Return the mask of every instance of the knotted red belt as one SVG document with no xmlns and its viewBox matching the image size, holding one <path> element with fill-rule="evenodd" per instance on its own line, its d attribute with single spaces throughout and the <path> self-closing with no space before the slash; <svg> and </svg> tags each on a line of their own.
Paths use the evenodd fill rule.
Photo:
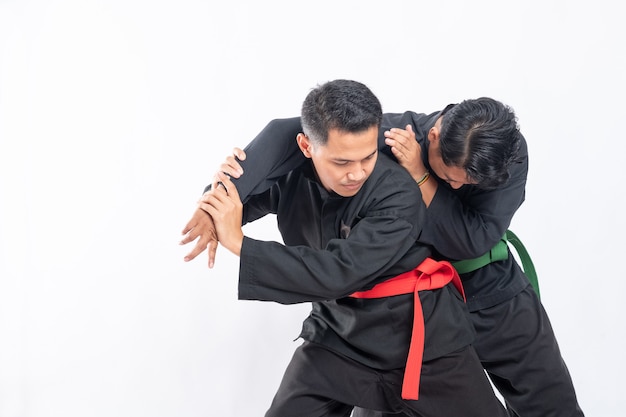
<svg viewBox="0 0 626 417">
<path fill-rule="evenodd" d="M 402 388 L 402 399 L 418 400 L 419 387 L 424 345 L 424 321 L 422 308 L 418 291 L 439 289 L 452 282 L 459 291 L 465 300 L 465 296 L 460 278 L 457 272 L 449 262 L 443 261 L 436 261 L 427 257 L 422 263 L 413 270 L 409 271 L 378 284 L 370 290 L 352 293 L 350 297 L 359 298 L 379 298 L 405 294 L 414 293 L 414 319 L 411 339 Z"/>
</svg>

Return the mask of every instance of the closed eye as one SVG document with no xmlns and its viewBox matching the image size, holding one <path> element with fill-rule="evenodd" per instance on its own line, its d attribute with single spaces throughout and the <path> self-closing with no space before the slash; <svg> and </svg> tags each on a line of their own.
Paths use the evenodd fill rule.
<svg viewBox="0 0 626 417">
<path fill-rule="evenodd" d="M 340 166 L 344 166 L 354 162 L 356 162 L 352 160 L 335 160 L 332 162 L 336 165 Z M 375 157 L 377 153 L 377 149 L 363 159 L 362 162 L 371 160 L 371 159 Z"/>
</svg>

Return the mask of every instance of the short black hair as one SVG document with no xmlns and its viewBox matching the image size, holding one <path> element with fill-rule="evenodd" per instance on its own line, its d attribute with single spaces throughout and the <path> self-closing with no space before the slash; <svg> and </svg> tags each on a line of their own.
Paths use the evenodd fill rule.
<svg viewBox="0 0 626 417">
<path fill-rule="evenodd" d="M 357 133 L 367 130 L 373 126 L 379 128 L 382 121 L 382 107 L 380 101 L 366 85 L 356 81 L 339 79 L 319 85 L 308 94 L 303 103 L 301 111 L 301 121 L 304 133 L 313 141 L 320 144 L 326 144 L 328 139 L 328 132 L 334 128 L 344 132 Z"/>
</svg>

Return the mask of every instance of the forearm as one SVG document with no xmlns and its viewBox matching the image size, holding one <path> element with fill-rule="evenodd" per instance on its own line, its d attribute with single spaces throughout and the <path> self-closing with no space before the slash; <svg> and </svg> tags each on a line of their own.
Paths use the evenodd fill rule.
<svg viewBox="0 0 626 417">
<path fill-rule="evenodd" d="M 237 187 L 241 199 L 245 203 L 251 195 L 259 194 L 270 188 L 279 178 L 300 165 L 307 160 L 299 150 L 295 137 L 302 131 L 299 117 L 279 119 L 272 120 L 244 149 L 247 159 L 239 162 L 244 172 L 240 178 L 233 178 L 233 182 Z M 205 191 L 210 187 L 206 186 Z"/>
<path fill-rule="evenodd" d="M 351 235 L 349 239 L 334 239 L 323 249 L 315 249 L 305 246 L 287 246 L 276 242 L 260 241 L 245 236 L 241 252 L 239 293 L 241 299 L 252 299 L 277 302 L 287 304 L 342 298 L 356 291 L 370 288 L 377 283 L 413 268 L 431 254 L 427 247 L 415 245 L 416 240 L 409 224 L 399 222 L 395 230 L 386 232 L 373 230 L 360 237 Z M 390 240 L 377 239 L 384 236 Z"/>
</svg>

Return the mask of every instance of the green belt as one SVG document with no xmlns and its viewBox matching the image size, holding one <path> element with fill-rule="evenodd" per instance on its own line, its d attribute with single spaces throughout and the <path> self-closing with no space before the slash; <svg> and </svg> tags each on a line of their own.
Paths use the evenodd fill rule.
<svg viewBox="0 0 626 417">
<path fill-rule="evenodd" d="M 514 247 L 522 263 L 522 268 L 538 296 L 540 296 L 537 274 L 533 263 L 526 249 L 519 238 L 509 229 L 502 238 L 490 251 L 479 257 L 473 259 L 451 262 L 459 274 L 463 274 L 474 271 L 487 265 L 494 262 L 508 259 L 508 242 Z"/>
</svg>

